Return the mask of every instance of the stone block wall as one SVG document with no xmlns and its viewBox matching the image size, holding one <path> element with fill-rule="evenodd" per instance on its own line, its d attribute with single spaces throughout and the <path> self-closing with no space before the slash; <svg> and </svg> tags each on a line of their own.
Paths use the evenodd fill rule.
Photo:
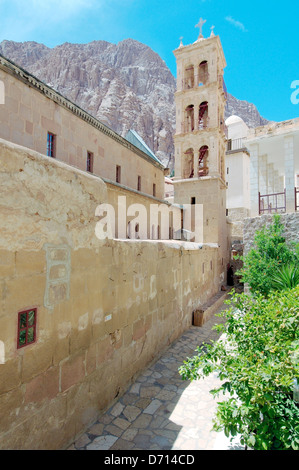
<svg viewBox="0 0 299 470">
<path fill-rule="evenodd" d="M 95 235 L 96 218 L 95 212 L 97 205 L 108 201 L 107 187 L 102 180 L 32 151 L 0 140 L 0 181 L 1 191 L 0 214 L 0 341 L 4 348 L 4 364 L 0 363 L 0 449 L 60 449 L 65 447 L 123 393 L 141 371 L 173 341 L 191 325 L 193 312 L 219 291 L 221 273 L 218 249 L 214 246 L 170 241 L 98 240 Z M 31 308 L 37 308 L 36 342 L 18 350 L 18 313 Z"/>
<path fill-rule="evenodd" d="M 105 126 L 38 80 L 25 74 L 26 79 L 18 68 L 5 66 L 3 58 L 0 68 L 0 80 L 5 84 L 5 103 L 0 106 L 0 138 L 13 142 L 36 151 L 44 155 L 47 155 L 47 135 L 49 131 L 55 135 L 55 157 L 59 160 L 82 170 L 86 170 L 87 152 L 91 152 L 94 156 L 93 169 L 94 174 L 115 181 L 116 177 L 116 165 L 121 166 L 121 183 L 133 189 L 137 189 L 138 181 L 137 174 L 141 179 L 142 191 L 153 196 L 153 185 L 155 184 L 157 197 L 164 198 L 164 174 L 162 165 L 137 149 L 123 138 Z"/>
</svg>

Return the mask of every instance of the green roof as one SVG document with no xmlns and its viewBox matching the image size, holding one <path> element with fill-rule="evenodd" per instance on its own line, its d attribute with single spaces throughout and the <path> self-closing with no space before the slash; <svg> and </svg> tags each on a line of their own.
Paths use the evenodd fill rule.
<svg viewBox="0 0 299 470">
<path fill-rule="evenodd" d="M 135 146 L 145 153 L 157 162 L 161 164 L 163 164 L 161 162 L 150 149 L 136 131 L 132 130 L 129 130 L 125 138 L 133 145 Z"/>
</svg>

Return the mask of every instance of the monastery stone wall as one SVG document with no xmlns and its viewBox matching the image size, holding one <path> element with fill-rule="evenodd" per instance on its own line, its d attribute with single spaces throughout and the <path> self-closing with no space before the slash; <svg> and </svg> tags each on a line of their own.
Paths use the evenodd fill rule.
<svg viewBox="0 0 299 470">
<path fill-rule="evenodd" d="M 95 227 L 98 220 L 95 216 L 96 206 L 108 200 L 107 185 L 100 179 L 33 151 L 0 140 L 0 182 L 1 190 L 0 213 L 0 341 L 4 348 L 4 364 L 0 363 L 0 449 L 61 449 L 71 442 L 124 392 L 138 374 L 173 341 L 191 325 L 193 311 L 218 292 L 221 272 L 219 267 L 218 250 L 215 246 L 171 241 L 99 240 L 95 235 Z M 36 343 L 17 349 L 18 313 L 31 308 L 37 308 L 37 332 Z"/>
<path fill-rule="evenodd" d="M 5 101 L 0 108 L 0 138 L 13 142 L 36 151 L 44 155 L 47 155 L 47 134 L 51 131 L 55 136 L 55 158 L 84 171 L 86 169 L 87 151 L 94 154 L 93 174 L 115 181 L 116 177 L 116 165 L 121 166 L 121 183 L 133 189 L 137 189 L 138 183 L 137 174 L 141 179 L 141 187 L 143 192 L 152 195 L 154 183 L 156 187 L 156 194 L 158 198 L 164 198 L 164 176 L 163 167 L 151 158 L 136 149 L 127 141 L 107 127 L 103 125 L 79 108 L 45 85 L 31 77 L 31 86 L 17 75 L 10 73 L 0 67 L 0 81 L 5 85 Z"/>
</svg>

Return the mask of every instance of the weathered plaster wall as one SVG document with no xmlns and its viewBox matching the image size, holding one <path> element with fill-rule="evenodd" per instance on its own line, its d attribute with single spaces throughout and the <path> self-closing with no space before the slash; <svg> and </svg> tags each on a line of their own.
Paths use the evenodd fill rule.
<svg viewBox="0 0 299 470">
<path fill-rule="evenodd" d="M 59 449 L 67 445 L 126 389 L 142 369 L 169 344 L 191 325 L 193 311 L 218 291 L 220 275 L 218 249 L 212 246 L 172 242 L 98 240 L 95 235 L 96 218 L 94 212 L 99 203 L 107 201 L 107 188 L 102 180 L 34 152 L 0 140 L 0 182 L 1 190 L 0 213 L 0 341 L 4 343 L 5 363 L 0 365 L 0 449 Z M 37 307 L 37 342 L 22 349 L 17 349 L 17 313 L 31 307 Z"/>
</svg>

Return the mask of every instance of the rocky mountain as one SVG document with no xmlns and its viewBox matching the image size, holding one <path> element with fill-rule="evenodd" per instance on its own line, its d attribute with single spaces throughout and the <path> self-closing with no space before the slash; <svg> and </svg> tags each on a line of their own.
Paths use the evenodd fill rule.
<svg viewBox="0 0 299 470">
<path fill-rule="evenodd" d="M 233 115 L 236 115 L 243 119 L 246 124 L 251 128 L 253 128 L 265 125 L 270 122 L 263 118 L 259 113 L 255 105 L 243 100 L 239 100 L 234 97 L 228 93 L 228 97 L 227 101 L 225 115 L 225 119 Z"/>
<path fill-rule="evenodd" d="M 96 41 L 86 44 L 75 44 L 65 43 L 54 48 L 49 48 L 44 45 L 33 42 L 18 43 L 6 40 L 0 43 L 0 53 L 40 79 L 124 137 L 129 129 L 135 129 L 165 165 L 173 169 L 174 161 L 173 137 L 175 126 L 175 113 L 174 94 L 176 87 L 176 80 L 160 56 L 144 44 L 131 39 L 127 39 L 117 44 L 113 44 L 103 41 Z M 267 123 L 259 114 L 255 106 L 244 101 L 240 101 L 228 94 L 226 117 L 237 113 L 251 128 Z"/>
</svg>

